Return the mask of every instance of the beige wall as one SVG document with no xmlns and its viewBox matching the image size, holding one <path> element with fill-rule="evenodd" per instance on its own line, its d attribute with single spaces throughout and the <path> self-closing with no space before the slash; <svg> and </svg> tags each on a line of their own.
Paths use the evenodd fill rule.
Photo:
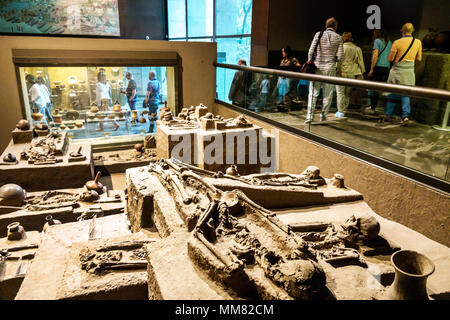
<svg viewBox="0 0 450 320">
<path fill-rule="evenodd" d="M 45 37 L 28 37 L 0 36 L 0 109 L 2 120 L 0 124 L 0 150 L 4 150 L 11 138 L 10 132 L 14 129 L 15 125 L 22 116 L 21 106 L 14 65 L 12 59 L 12 49 L 24 49 L 97 50 L 130 51 L 168 51 L 177 52 L 182 59 L 183 75 L 183 102 L 185 106 L 197 105 L 201 102 L 207 105 L 213 105 L 216 87 L 214 62 L 217 54 L 216 43 L 194 42 L 180 42 L 110 39 L 57 38 Z"/>
<path fill-rule="evenodd" d="M 419 184 L 390 172 L 302 138 L 280 130 L 279 135 L 279 172 L 301 173 L 308 165 L 317 165 L 321 170 L 321 175 L 325 177 L 332 177 L 334 173 L 344 174 L 346 185 L 362 193 L 365 200 L 375 212 L 385 218 L 393 220 L 421 233 L 430 238 L 445 245 L 450 246 L 450 196 Z M 239 113 L 216 103 L 213 113 L 228 117 L 235 117 Z M 252 119 L 254 123 L 268 130 L 273 129 L 269 124 Z"/>
</svg>

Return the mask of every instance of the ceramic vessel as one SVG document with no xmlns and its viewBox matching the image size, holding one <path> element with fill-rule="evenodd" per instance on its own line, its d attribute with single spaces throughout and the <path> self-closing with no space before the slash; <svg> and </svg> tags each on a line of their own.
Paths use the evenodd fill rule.
<svg viewBox="0 0 450 320">
<path fill-rule="evenodd" d="M 23 227 L 21 226 L 19 222 L 12 222 L 14 223 L 10 223 L 7 227 L 7 239 L 11 241 L 15 241 L 20 240 L 25 236 L 25 231 Z"/>
<path fill-rule="evenodd" d="M 429 300 L 426 287 L 427 278 L 435 271 L 435 267 L 432 261 L 425 256 L 417 252 L 408 250 L 401 250 L 394 253 L 391 257 L 391 262 L 395 270 L 395 276 L 393 284 L 390 287 L 387 292 L 386 298 L 389 300 Z"/>
<path fill-rule="evenodd" d="M 103 192 L 103 185 L 99 182 L 100 172 L 99 170 L 96 175 L 94 180 L 87 181 L 85 185 L 88 190 L 93 190 L 100 194 Z"/>
<path fill-rule="evenodd" d="M 82 128 L 83 126 L 83 122 L 79 121 L 75 122 L 76 127 L 78 128 Z"/>
<path fill-rule="evenodd" d="M 69 129 L 74 129 L 75 127 L 75 123 L 70 122 L 66 124 Z"/>
<path fill-rule="evenodd" d="M 23 119 L 22 119 L 16 124 L 16 128 L 18 128 L 20 130 L 29 130 L 30 128 L 29 122 L 27 120 Z"/>
<path fill-rule="evenodd" d="M 226 169 L 226 174 L 228 175 L 235 176 L 239 176 L 239 175 L 236 165 L 232 165 Z"/>
<path fill-rule="evenodd" d="M 55 123 L 62 123 L 62 116 L 63 115 L 59 114 L 59 110 L 57 109 L 55 109 L 55 112 L 53 114 L 53 118 Z"/>
<path fill-rule="evenodd" d="M 113 106 L 113 111 L 118 112 L 120 112 L 122 109 L 120 103 L 116 100 L 114 105 Z"/>
<path fill-rule="evenodd" d="M 19 185 L 13 184 L 4 184 L 0 189 L 0 206 L 11 206 L 18 207 L 22 206 L 23 203 L 26 197 L 26 192 Z"/>
<path fill-rule="evenodd" d="M 90 109 L 90 112 L 95 114 L 96 113 L 100 110 L 99 109 L 96 105 L 92 105 Z"/>
<path fill-rule="evenodd" d="M 18 160 L 17 159 L 13 154 L 9 153 L 8 154 L 4 156 L 3 161 L 4 162 L 10 163 L 14 163 Z"/>
<path fill-rule="evenodd" d="M 132 110 L 132 119 L 137 119 L 138 117 L 138 111 L 136 110 Z"/>
<path fill-rule="evenodd" d="M 143 144 L 135 144 L 134 147 L 135 150 L 139 152 L 143 152 L 145 151 L 144 146 Z"/>
<path fill-rule="evenodd" d="M 96 114 L 97 119 L 101 120 L 105 118 L 106 116 L 106 115 L 102 113 L 97 113 L 99 114 Z"/>
<path fill-rule="evenodd" d="M 52 215 L 49 215 L 45 217 L 46 222 L 43 228 L 43 232 L 47 232 L 45 231 L 50 227 L 48 226 L 56 225 L 60 225 L 61 223 L 61 221 L 54 219 L 53 219 Z"/>
<path fill-rule="evenodd" d="M 43 117 L 44 115 L 38 111 L 35 111 L 37 112 L 33 112 L 31 115 L 31 118 L 36 121 L 40 121 Z"/>
<path fill-rule="evenodd" d="M 47 130 L 48 130 L 48 125 L 44 123 L 40 122 L 42 123 L 38 123 L 35 127 L 36 130 L 42 130 L 40 131 Z"/>
</svg>

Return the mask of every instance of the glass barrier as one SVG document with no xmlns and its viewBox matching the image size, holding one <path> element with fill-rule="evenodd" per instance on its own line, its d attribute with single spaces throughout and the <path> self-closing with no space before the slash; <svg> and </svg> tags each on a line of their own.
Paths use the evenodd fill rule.
<svg viewBox="0 0 450 320">
<path fill-rule="evenodd" d="M 449 165 L 450 143 L 450 129 L 447 125 L 450 102 L 417 98 L 369 90 L 308 81 L 246 71 L 228 70 L 217 67 L 217 73 L 227 74 L 234 71 L 233 82 L 219 95 L 218 99 L 249 110 L 267 118 L 297 129 L 300 129 L 342 144 L 444 180 L 450 181 Z"/>
<path fill-rule="evenodd" d="M 66 131 L 70 139 L 82 141 L 87 140 L 93 144 L 127 143 L 137 140 L 142 140 L 142 136 L 156 130 L 154 121 L 160 108 L 164 106 L 165 101 L 174 101 L 176 92 L 173 79 L 169 76 L 174 73 L 171 67 L 91 66 L 42 66 L 40 67 L 19 67 L 25 117 L 29 120 L 33 127 L 42 128 L 43 125 L 55 130 Z M 150 96 L 144 104 L 147 94 Z"/>
</svg>

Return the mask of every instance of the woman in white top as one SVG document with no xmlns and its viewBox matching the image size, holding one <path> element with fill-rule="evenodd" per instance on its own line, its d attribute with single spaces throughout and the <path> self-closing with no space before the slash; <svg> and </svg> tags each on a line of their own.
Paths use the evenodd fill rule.
<svg viewBox="0 0 450 320">
<path fill-rule="evenodd" d="M 106 80 L 106 76 L 104 72 L 98 72 L 98 82 L 96 88 L 96 99 L 98 107 L 102 111 L 108 111 L 111 103 L 111 88 L 109 84 Z M 103 131 L 103 120 L 99 120 L 99 126 L 96 131 Z M 116 120 L 113 120 L 114 131 L 118 131 L 119 125 Z"/>
<path fill-rule="evenodd" d="M 349 32 L 344 32 L 342 36 L 344 53 L 343 58 L 338 64 L 338 74 L 342 77 L 353 79 L 363 79 L 363 75 L 365 71 L 363 56 L 361 48 L 354 44 L 352 34 Z M 338 118 L 344 118 L 348 106 L 350 101 L 350 93 L 352 88 L 348 86 L 336 86 L 337 96 L 338 112 L 334 115 Z"/>
<path fill-rule="evenodd" d="M 50 111 L 52 105 L 50 97 L 50 93 L 47 86 L 46 85 L 46 81 L 44 77 L 38 75 L 37 80 L 37 84 L 39 84 L 39 89 L 41 90 L 41 94 L 45 108 L 45 114 L 44 114 L 48 119 L 49 121 L 53 122 L 53 118 Z"/>
</svg>

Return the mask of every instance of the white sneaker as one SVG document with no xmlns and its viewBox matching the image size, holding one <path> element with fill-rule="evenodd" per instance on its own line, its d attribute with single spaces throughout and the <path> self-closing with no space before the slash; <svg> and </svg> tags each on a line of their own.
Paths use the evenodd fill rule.
<svg viewBox="0 0 450 320">
<path fill-rule="evenodd" d="M 312 122 L 314 120 L 310 119 L 307 119 L 303 122 L 306 124 L 308 124 Z"/>
</svg>

